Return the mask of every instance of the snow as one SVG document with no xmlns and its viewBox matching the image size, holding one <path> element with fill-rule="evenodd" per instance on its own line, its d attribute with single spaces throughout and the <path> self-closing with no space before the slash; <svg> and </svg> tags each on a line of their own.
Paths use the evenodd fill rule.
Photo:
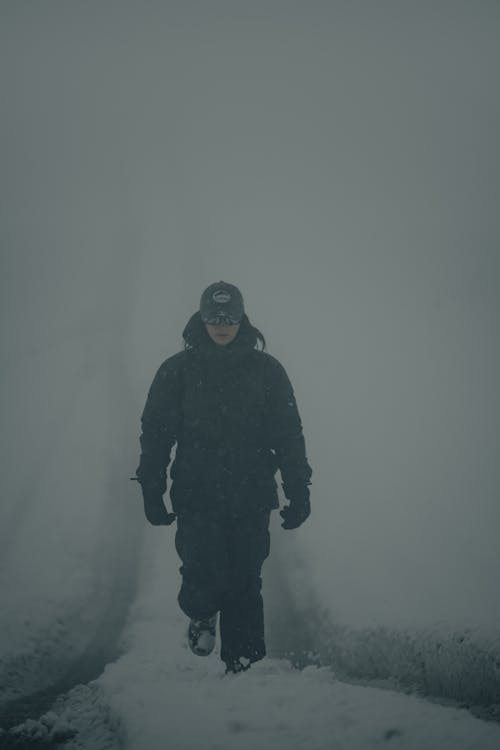
<svg viewBox="0 0 500 750">
<path fill-rule="evenodd" d="M 500 746 L 500 726 L 475 719 L 464 710 L 436 705 L 422 699 L 389 690 L 352 685 L 338 680 L 330 668 L 310 666 L 298 671 L 285 659 L 267 658 L 242 674 L 226 676 L 216 653 L 206 658 L 193 656 L 186 646 L 186 621 L 175 605 L 176 583 L 167 573 L 176 560 L 165 534 L 151 531 L 147 558 L 143 566 L 141 592 L 134 604 L 124 636 L 122 655 L 92 685 L 74 690 L 61 705 L 37 722 L 31 722 L 16 731 L 18 736 L 66 739 L 65 749 L 103 750 L 120 746 L 126 750 L 198 750 L 253 750 L 258 747 L 280 750 L 372 750 L 381 747 L 393 747 L 403 750 L 495 750 Z"/>
<path fill-rule="evenodd" d="M 204 659 L 193 656 L 185 646 L 186 620 L 173 606 L 176 586 L 168 585 L 165 573 L 176 559 L 162 542 L 158 545 L 147 585 L 136 603 L 126 635 L 128 651 L 114 664 L 109 666 L 99 681 L 113 711 L 121 717 L 127 748 L 164 748 L 166 743 L 177 750 L 200 748 L 252 750 L 255 746 L 279 750 L 376 748 L 391 740 L 402 750 L 420 750 L 424 747 L 457 750 L 468 748 L 497 749 L 500 742 L 500 726 L 480 722 L 463 711 L 433 705 L 423 700 L 384 690 L 354 686 L 338 681 L 330 668 L 307 667 L 301 671 L 294 669 L 287 660 L 267 659 L 253 666 L 247 673 L 226 677 L 216 655 Z"/>
</svg>

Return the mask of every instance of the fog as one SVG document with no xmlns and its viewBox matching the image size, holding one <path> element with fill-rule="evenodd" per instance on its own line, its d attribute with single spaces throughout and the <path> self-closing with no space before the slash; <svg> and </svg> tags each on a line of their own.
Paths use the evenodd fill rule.
<svg viewBox="0 0 500 750">
<path fill-rule="evenodd" d="M 0 11 L 0 72 L 2 87 L 1 255 L 2 409 L 2 556 L 8 560 L 9 584 L 40 606 L 57 591 L 69 598 L 79 576 L 91 580 L 91 560 L 100 543 L 92 532 L 100 518 L 111 524 L 123 514 L 144 528 L 137 491 L 128 481 L 137 464 L 140 415 L 149 385 L 160 362 L 180 349 L 182 329 L 206 285 L 222 278 L 241 287 L 250 319 L 266 335 L 268 350 L 284 364 L 295 388 L 313 471 L 311 520 L 294 535 L 316 592 L 339 623 L 498 623 L 500 438 L 499 165 L 500 100 L 498 96 L 500 8 L 495 2 L 191 2 L 4 2 Z M 60 570 L 60 557 L 67 544 L 77 549 L 82 565 L 75 571 Z"/>
</svg>

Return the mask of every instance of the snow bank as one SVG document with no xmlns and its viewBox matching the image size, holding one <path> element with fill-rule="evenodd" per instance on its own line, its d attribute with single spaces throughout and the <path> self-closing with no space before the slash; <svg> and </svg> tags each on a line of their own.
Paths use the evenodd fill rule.
<svg viewBox="0 0 500 750">
<path fill-rule="evenodd" d="M 308 632 L 302 636 L 302 643 L 307 644 L 307 657 L 311 663 L 331 666 L 341 678 L 359 681 L 370 681 L 430 697 L 457 702 L 488 718 L 500 719 L 500 631 L 495 627 L 475 625 L 456 627 L 451 622 L 439 622 L 427 627 L 391 626 L 381 623 L 364 627 L 336 623 L 331 597 L 325 601 L 318 592 L 304 552 L 286 537 L 278 538 L 279 544 L 275 545 L 280 568 L 286 571 L 286 583 L 294 609 L 294 618 L 303 623 Z M 300 663 L 304 661 L 300 654 L 295 654 L 286 649 L 280 653 L 294 658 Z"/>
<path fill-rule="evenodd" d="M 102 690 L 95 682 L 88 686 L 79 686 L 58 701 L 53 708 L 37 720 L 30 719 L 0 737 L 0 747 L 29 748 L 44 747 L 56 745 L 71 750 L 113 750 L 120 747 L 121 737 L 119 722 L 110 712 Z"/>
<path fill-rule="evenodd" d="M 455 700 L 470 706 L 489 706 L 493 713 L 500 702 L 500 635 L 477 630 L 451 631 L 449 624 L 418 631 L 398 631 L 384 627 L 360 630 L 332 627 L 331 623 L 323 625 L 322 632 L 329 632 L 328 642 L 321 648 L 322 658 L 335 665 L 338 671 L 351 677 L 375 680 L 390 680 L 400 685 L 430 696 Z"/>
</svg>

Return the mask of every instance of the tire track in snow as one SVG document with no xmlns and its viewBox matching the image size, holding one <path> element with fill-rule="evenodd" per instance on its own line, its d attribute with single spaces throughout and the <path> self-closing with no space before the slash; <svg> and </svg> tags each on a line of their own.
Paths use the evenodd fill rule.
<svg viewBox="0 0 500 750">
<path fill-rule="evenodd" d="M 312 624 L 317 618 L 318 607 L 310 587 L 307 591 L 307 603 L 298 601 L 297 593 L 291 584 L 291 579 L 300 567 L 300 562 L 290 545 L 279 544 L 279 535 L 282 531 L 273 518 L 273 539 L 275 543 L 272 547 L 270 558 L 266 561 L 263 571 L 263 586 L 264 608 L 266 619 L 266 639 L 268 655 L 272 657 L 289 659 L 295 667 L 300 668 L 318 663 L 316 649 L 317 634 Z"/>
<path fill-rule="evenodd" d="M 36 718 L 49 710 L 59 696 L 63 695 L 77 685 L 86 684 L 100 675 L 107 664 L 119 656 L 119 638 L 126 621 L 129 608 L 135 597 L 141 545 L 140 540 L 142 528 L 121 523 L 124 528 L 118 529 L 114 507 L 113 512 L 107 511 L 107 515 L 113 515 L 113 525 L 109 517 L 106 524 L 120 539 L 120 545 L 110 550 L 105 549 L 105 537 L 102 546 L 104 551 L 97 562 L 97 568 L 107 571 L 102 580 L 97 584 L 94 599 L 85 606 L 93 610 L 92 616 L 86 611 L 86 620 L 90 616 L 95 625 L 91 636 L 84 650 L 72 662 L 64 658 L 64 654 L 54 654 L 53 659 L 60 664 L 58 670 L 60 677 L 41 689 L 8 702 L 0 708 L 0 728 L 7 730 L 22 723 L 29 718 Z"/>
</svg>

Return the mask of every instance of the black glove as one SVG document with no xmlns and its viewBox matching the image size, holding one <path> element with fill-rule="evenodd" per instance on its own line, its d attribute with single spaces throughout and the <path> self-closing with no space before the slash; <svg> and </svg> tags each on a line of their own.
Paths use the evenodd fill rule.
<svg viewBox="0 0 500 750">
<path fill-rule="evenodd" d="M 153 491 L 143 488 L 144 511 L 147 519 L 152 525 L 170 525 L 176 520 L 176 514 L 167 512 L 164 504 L 162 496 L 158 491 Z"/>
<path fill-rule="evenodd" d="M 289 530 L 297 528 L 307 519 L 311 512 L 311 508 L 309 499 L 305 499 L 300 501 L 291 501 L 289 505 L 284 507 L 280 512 L 281 517 L 284 519 L 282 524 L 281 524 L 284 529 Z"/>
<path fill-rule="evenodd" d="M 141 484 L 141 488 L 144 502 L 144 510 L 147 520 L 153 525 L 170 525 L 176 520 L 176 514 L 167 512 L 163 500 L 163 493 L 159 487 L 150 486 Z M 140 482 L 139 477 L 131 477 L 131 480 Z"/>
</svg>

